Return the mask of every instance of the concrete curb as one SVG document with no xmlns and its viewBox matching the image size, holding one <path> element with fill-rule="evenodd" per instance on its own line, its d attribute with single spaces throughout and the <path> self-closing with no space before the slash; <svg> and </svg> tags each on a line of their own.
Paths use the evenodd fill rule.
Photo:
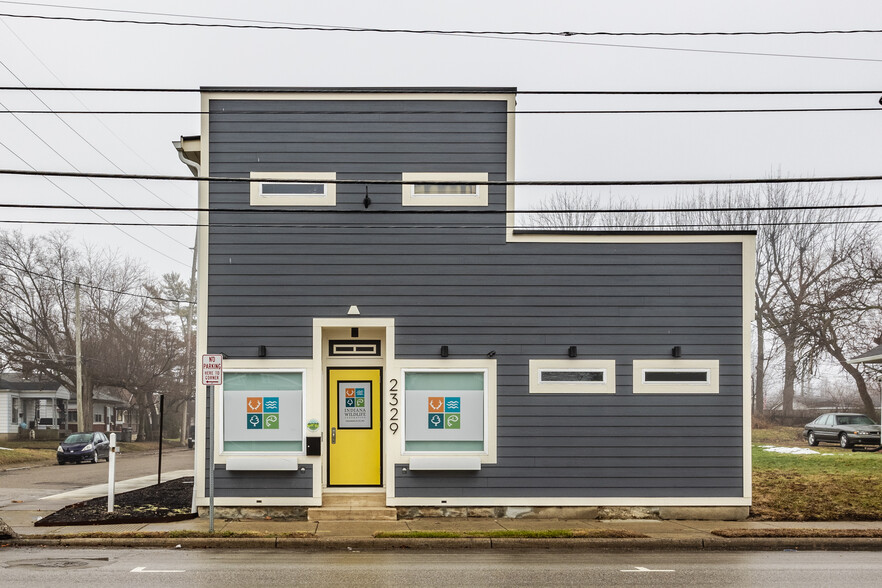
<svg viewBox="0 0 882 588">
<path fill-rule="evenodd" d="M 823 538 L 819 537 L 781 538 L 650 538 L 607 539 L 587 538 L 536 539 L 526 538 L 376 538 L 358 537 L 350 538 L 328 537 L 303 538 L 269 537 L 241 538 L 52 538 L 42 539 L 21 537 L 6 543 L 11 546 L 117 547 L 139 548 L 232 549 L 345 550 L 383 550 L 486 549 L 531 550 L 544 549 L 584 551 L 705 551 L 882 551 L 882 538 Z"/>
</svg>

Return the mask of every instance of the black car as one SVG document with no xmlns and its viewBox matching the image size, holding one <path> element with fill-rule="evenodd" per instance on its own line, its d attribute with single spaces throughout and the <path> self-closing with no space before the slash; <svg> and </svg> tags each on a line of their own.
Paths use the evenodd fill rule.
<svg viewBox="0 0 882 588">
<path fill-rule="evenodd" d="M 813 421 L 805 425 L 803 434 L 810 446 L 817 446 L 820 441 L 838 443 L 843 448 L 848 448 L 856 444 L 867 444 L 880 445 L 880 426 L 870 418 L 862 414 L 854 413 L 827 413 L 820 416 Z"/>
<path fill-rule="evenodd" d="M 78 462 L 89 461 L 96 463 L 101 459 L 110 460 L 110 443 L 105 434 L 101 432 L 85 433 L 75 433 L 67 437 L 57 448 L 57 459 L 59 466 L 69 462 Z"/>
</svg>

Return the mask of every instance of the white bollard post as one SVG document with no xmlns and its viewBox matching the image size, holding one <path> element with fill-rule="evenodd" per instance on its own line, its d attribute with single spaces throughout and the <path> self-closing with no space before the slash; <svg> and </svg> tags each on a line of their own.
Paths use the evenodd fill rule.
<svg viewBox="0 0 882 588">
<path fill-rule="evenodd" d="M 111 433 L 110 436 L 109 471 L 108 478 L 108 512 L 114 512 L 115 487 L 115 461 L 117 444 L 116 439 L 116 433 Z"/>
</svg>

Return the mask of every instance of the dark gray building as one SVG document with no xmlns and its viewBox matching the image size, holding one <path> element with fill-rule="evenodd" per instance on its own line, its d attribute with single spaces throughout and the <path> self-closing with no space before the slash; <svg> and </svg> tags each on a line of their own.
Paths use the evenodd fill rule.
<svg viewBox="0 0 882 588">
<path fill-rule="evenodd" d="M 517 515 L 548 507 L 638 507 L 670 514 L 685 506 L 692 516 L 746 516 L 750 502 L 749 383 L 754 236 L 746 233 L 604 233 L 521 230 L 513 212 L 514 155 L 515 90 L 510 88 L 376 89 L 271 89 L 205 88 L 201 135 L 176 142 L 182 159 L 201 175 L 239 180 L 200 183 L 201 232 L 199 242 L 199 353 L 224 353 L 224 385 L 215 389 L 211 415 L 201 390 L 197 464 L 207 464 L 207 421 L 214 423 L 215 498 L 217 505 L 246 508 L 326 506 L 372 489 L 381 505 L 400 509 L 496 507 L 496 514 Z M 197 469 L 197 504 L 208 505 L 206 470 Z"/>
</svg>

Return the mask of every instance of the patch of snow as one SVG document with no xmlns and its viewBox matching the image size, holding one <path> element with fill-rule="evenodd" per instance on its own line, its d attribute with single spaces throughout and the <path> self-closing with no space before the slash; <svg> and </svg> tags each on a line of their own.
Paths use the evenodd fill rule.
<svg viewBox="0 0 882 588">
<path fill-rule="evenodd" d="M 806 448 L 787 447 L 767 446 L 761 446 L 765 451 L 795 455 L 820 455 L 821 452 Z"/>
</svg>

